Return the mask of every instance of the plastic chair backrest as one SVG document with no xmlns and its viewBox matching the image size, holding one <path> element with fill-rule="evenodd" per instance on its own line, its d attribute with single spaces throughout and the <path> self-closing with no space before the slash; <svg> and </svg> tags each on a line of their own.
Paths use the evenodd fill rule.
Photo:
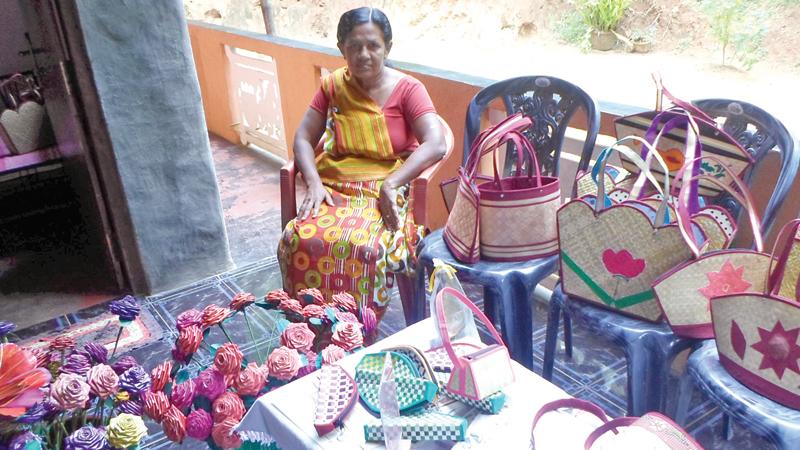
<svg viewBox="0 0 800 450">
<path fill-rule="evenodd" d="M 794 141 L 788 130 L 779 120 L 759 107 L 745 102 L 727 99 L 701 99 L 692 102 L 717 121 L 724 119 L 723 129 L 733 137 L 752 155 L 756 162 L 751 170 L 744 177 L 746 184 L 751 185 L 753 177 L 768 153 L 772 150 L 779 152 L 781 160 L 781 169 L 773 191 L 762 215 L 761 229 L 764 236 L 768 234 L 778 211 L 786 197 L 797 173 L 800 162 L 800 153 L 794 151 Z M 728 195 L 720 197 L 716 202 L 737 216 L 741 208 L 739 204 Z"/>
<path fill-rule="evenodd" d="M 507 115 L 520 112 L 534 120 L 534 126 L 524 133 L 535 148 L 544 175 L 558 176 L 560 157 L 567 127 L 574 113 L 581 107 L 586 115 L 586 127 L 587 133 L 577 171 L 587 171 L 600 125 L 600 112 L 597 103 L 583 90 L 570 82 L 550 76 L 525 76 L 500 81 L 485 87 L 474 96 L 469 105 L 467 112 L 464 140 L 464 161 L 474 139 L 480 132 L 482 114 L 489 104 L 496 99 L 502 99 Z M 507 152 L 505 171 L 509 174 L 513 164 L 513 152 Z M 573 196 L 577 187 L 573 182 Z"/>
</svg>

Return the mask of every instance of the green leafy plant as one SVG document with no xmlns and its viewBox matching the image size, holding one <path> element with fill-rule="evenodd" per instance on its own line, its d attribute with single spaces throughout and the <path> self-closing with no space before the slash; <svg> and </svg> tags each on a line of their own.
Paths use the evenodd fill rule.
<svg viewBox="0 0 800 450">
<path fill-rule="evenodd" d="M 764 41 L 767 31 L 767 21 L 769 14 L 769 7 L 768 2 L 757 0 L 701 0 L 700 8 L 710 21 L 712 34 L 718 40 L 722 47 L 722 65 L 728 65 L 729 55 L 736 60 L 747 70 L 767 56 L 764 47 Z"/>
<path fill-rule="evenodd" d="M 579 0 L 577 6 L 584 23 L 589 29 L 597 31 L 614 31 L 624 16 L 630 4 L 630 0 Z"/>
</svg>

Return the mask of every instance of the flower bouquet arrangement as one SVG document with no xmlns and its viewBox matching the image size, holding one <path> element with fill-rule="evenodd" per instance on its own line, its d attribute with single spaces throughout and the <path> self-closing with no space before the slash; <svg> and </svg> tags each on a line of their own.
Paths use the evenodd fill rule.
<svg viewBox="0 0 800 450">
<path fill-rule="evenodd" d="M 344 293 L 336 294 L 327 302 L 317 288 L 300 291 L 299 299 L 292 299 L 282 290 L 270 291 L 260 303 L 249 293 L 238 293 L 226 307 L 212 304 L 202 310 L 192 309 L 183 312 L 176 318 L 177 336 L 172 353 L 173 361 L 165 361 L 151 371 L 152 386 L 143 403 L 144 415 L 161 424 L 167 438 L 179 443 L 188 438 L 205 441 L 211 450 L 237 448 L 244 444 L 234 429 L 249 408 L 260 395 L 316 370 L 325 364 L 331 364 L 363 346 L 365 337 L 376 328 L 376 317 L 372 309 L 359 307 L 351 295 Z M 265 359 L 253 332 L 248 310 L 254 307 L 276 311 L 278 315 L 279 346 L 271 350 Z M 247 361 L 238 343 L 234 342 L 225 327 L 238 313 L 243 317 L 255 349 L 255 361 Z M 210 355 L 211 364 L 193 371 L 190 364 L 201 349 Z M 205 339 L 217 328 L 227 342 L 220 344 L 208 344 Z M 273 445 L 259 448 L 278 448 Z"/>
<path fill-rule="evenodd" d="M 110 303 L 108 310 L 119 317 L 120 329 L 111 357 L 105 347 L 94 342 L 89 342 L 79 347 L 73 337 L 61 335 L 49 340 L 46 347 L 28 349 L 6 341 L 5 332 L 0 350 L 0 448 L 15 450 L 61 449 L 76 450 L 136 449 L 147 431 L 141 416 L 144 403 L 151 388 L 151 376 L 131 356 L 123 356 L 112 362 L 122 329 L 139 315 L 140 307 L 133 297 L 128 296 Z"/>
</svg>

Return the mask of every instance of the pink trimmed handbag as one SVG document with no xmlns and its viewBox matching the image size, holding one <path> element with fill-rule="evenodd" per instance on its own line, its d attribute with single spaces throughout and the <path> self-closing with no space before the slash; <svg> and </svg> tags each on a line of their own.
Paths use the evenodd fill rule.
<svg viewBox="0 0 800 450">
<path fill-rule="evenodd" d="M 585 450 L 598 449 L 616 450 L 631 449 L 696 450 L 704 450 L 685 430 L 661 413 L 650 412 L 641 417 L 622 417 L 609 420 L 604 411 L 598 406 L 590 402 L 574 398 L 556 400 L 546 404 L 538 411 L 534 418 L 531 433 L 531 447 L 536 450 L 548 450 L 536 448 L 534 432 L 539 421 L 546 413 L 565 408 L 584 411 L 597 417 L 603 424 L 590 433 L 586 439 L 584 445 Z M 599 439 L 610 431 L 614 431 L 615 437 Z"/>
<path fill-rule="evenodd" d="M 701 339 L 713 338 L 714 334 L 709 303 L 716 296 L 748 291 L 764 292 L 767 275 L 772 258 L 764 252 L 759 218 L 747 186 L 735 174 L 729 173 L 729 177 L 739 191 L 708 175 L 697 175 L 689 178 L 680 190 L 676 209 L 679 228 L 694 257 L 690 260 L 677 266 L 654 281 L 653 290 L 666 319 L 675 334 L 682 337 Z M 743 206 L 748 215 L 753 233 L 756 250 L 744 249 L 728 249 L 705 251 L 707 243 L 699 243 L 689 228 L 695 218 L 689 218 L 688 199 L 690 184 L 700 180 L 727 192 Z M 695 161 L 688 161 L 676 176 L 679 180 Z M 724 164 L 719 158 L 707 156 L 700 159 L 717 164 Z"/>
<path fill-rule="evenodd" d="M 435 300 L 435 312 L 443 347 L 453 364 L 446 390 L 458 396 L 471 400 L 480 401 L 500 391 L 504 387 L 514 382 L 514 375 L 508 350 L 492 323 L 474 303 L 458 290 L 447 287 L 439 292 Z M 459 350 L 465 350 L 467 343 L 452 343 L 448 329 L 444 301 L 456 300 L 466 305 L 479 320 L 483 322 L 496 343 L 486 346 L 477 346 L 471 351 L 466 352 L 456 351 L 455 346 L 460 346 Z M 478 343 L 468 343 L 473 345 Z"/>
<path fill-rule="evenodd" d="M 475 263 L 481 258 L 493 261 L 523 261 L 558 253 L 555 214 L 561 203 L 559 179 L 555 177 L 542 176 L 535 151 L 527 138 L 520 132 L 531 125 L 531 120 L 521 114 L 515 114 L 481 133 L 473 143 L 466 161 L 456 180 L 449 180 L 441 184 L 444 197 L 453 190 L 452 184 L 457 181 L 458 185 L 444 232 L 445 243 L 457 259 L 462 262 Z M 517 153 L 517 170 L 514 176 L 501 178 L 497 169 L 496 150 L 506 143 L 513 143 Z M 491 153 L 493 158 L 494 177 L 477 175 L 478 163 L 482 157 Z M 525 153 L 530 158 L 527 176 L 521 173 Z"/>
<path fill-rule="evenodd" d="M 797 275 L 800 264 L 797 258 L 800 241 L 798 234 L 800 219 L 795 219 L 783 227 L 776 241 L 770 261 L 775 261 L 774 269 L 768 267 L 767 272 L 771 274 L 763 284 L 764 288 L 745 292 L 716 297 L 711 300 L 711 314 L 720 363 L 733 377 L 752 390 L 774 401 L 795 409 L 800 409 L 800 369 L 798 365 L 800 346 L 797 339 L 800 332 L 800 286 Z"/>
</svg>

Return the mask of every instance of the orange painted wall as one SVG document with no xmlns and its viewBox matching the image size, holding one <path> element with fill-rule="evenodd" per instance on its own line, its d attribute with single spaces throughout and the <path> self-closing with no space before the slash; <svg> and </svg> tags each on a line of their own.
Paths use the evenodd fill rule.
<svg viewBox="0 0 800 450">
<path fill-rule="evenodd" d="M 232 125 L 235 121 L 231 114 L 227 67 L 224 44 L 268 55 L 276 60 L 288 151 L 292 155 L 291 140 L 318 85 L 319 68 L 336 69 L 345 63 L 336 50 L 298 43 L 293 41 L 237 30 L 231 30 L 198 22 L 190 22 L 189 30 L 209 131 L 235 143 L 240 140 Z M 427 214 L 434 229 L 444 225 L 447 215 L 438 187 L 440 181 L 455 175 L 461 162 L 465 115 L 468 103 L 482 86 L 454 80 L 447 77 L 431 75 L 432 69 L 426 73 L 404 70 L 424 83 L 439 113 L 449 124 L 454 134 L 455 148 L 453 155 L 442 167 L 429 190 Z M 797 216 L 800 205 L 800 181 L 796 180 L 779 214 L 771 234 L 772 240 L 782 224 Z M 764 206 L 774 184 L 774 169 L 760 171 L 759 181 L 753 184 L 756 203 Z M 614 136 L 613 121 L 618 116 L 603 111 L 600 133 Z M 577 114 L 571 126 L 580 128 L 584 126 L 581 114 Z M 747 242 L 749 233 L 745 226 L 739 239 Z M 775 160 L 766 163 L 771 167 L 775 166 Z"/>
<path fill-rule="evenodd" d="M 331 69 L 344 65 L 344 60 L 339 56 L 312 50 L 273 43 L 262 36 L 237 32 L 233 33 L 220 28 L 197 23 L 190 23 L 190 36 L 201 89 L 208 130 L 234 143 L 239 143 L 238 133 L 231 127 L 235 120 L 231 113 L 227 66 L 224 44 L 270 56 L 276 60 L 281 95 L 285 132 L 290 155 L 292 154 L 291 141 L 318 85 L 318 74 L 320 66 Z M 453 130 L 456 145 L 453 157 L 446 161 L 433 184 L 427 204 L 427 214 L 434 229 L 444 225 L 447 215 L 438 187 L 440 180 L 454 175 L 461 161 L 464 124 L 468 102 L 481 87 L 409 71 L 405 71 L 424 83 L 439 113 Z"/>
</svg>

